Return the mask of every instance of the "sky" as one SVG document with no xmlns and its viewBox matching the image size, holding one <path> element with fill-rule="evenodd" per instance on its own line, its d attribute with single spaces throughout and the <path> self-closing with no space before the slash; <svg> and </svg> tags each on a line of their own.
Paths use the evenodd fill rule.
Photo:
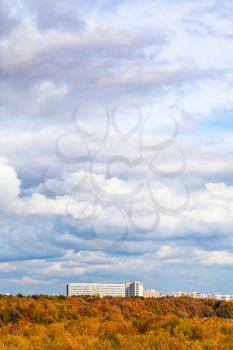
<svg viewBox="0 0 233 350">
<path fill-rule="evenodd" d="M 179 290 L 190 291 L 233 293 L 233 4 L 231 0 L 204 0 L 200 1 L 180 0 L 133 0 L 75 0 L 2 0 L 0 12 L 2 26 L 0 32 L 1 94 L 0 121 L 0 293 L 49 294 L 64 294 L 66 282 L 104 282 L 142 280 L 146 288 L 157 289 L 166 294 Z"/>
</svg>

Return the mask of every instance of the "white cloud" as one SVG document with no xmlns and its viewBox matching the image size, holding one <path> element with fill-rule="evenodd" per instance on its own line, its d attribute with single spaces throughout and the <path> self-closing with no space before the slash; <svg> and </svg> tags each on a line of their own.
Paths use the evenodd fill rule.
<svg viewBox="0 0 233 350">
<path fill-rule="evenodd" d="M 228 203 L 233 206 L 233 186 L 228 186 L 224 183 L 208 183 L 206 186 L 208 192 L 211 198 L 217 200 L 230 202 Z"/>
<path fill-rule="evenodd" d="M 61 196 L 57 196 L 53 198 L 49 198 L 39 193 L 32 193 L 29 197 L 25 196 L 22 196 L 20 186 L 21 182 L 18 178 L 17 174 L 15 170 L 12 166 L 8 164 L 6 160 L 0 160 L 0 165 L 1 169 L 0 176 L 0 196 L 1 200 L 0 204 L 3 212 L 19 215 L 66 215 L 66 209 L 67 203 L 72 199 L 67 195 Z M 83 211 L 87 210 L 88 212 L 90 206 L 92 207 L 94 203 L 83 202 L 79 204 L 78 202 L 73 199 L 72 202 L 73 208 L 73 212 L 77 215 L 81 216 Z"/>
<path fill-rule="evenodd" d="M 197 250 L 196 253 L 198 259 L 201 264 L 208 265 L 233 265 L 233 253 L 225 251 L 220 251 L 222 250 L 216 251 L 205 251 Z"/>
<path fill-rule="evenodd" d="M 5 159 L 0 158 L 0 206 L 1 210 L 3 210 L 10 207 L 12 202 L 14 202 L 17 198 L 20 193 L 20 187 L 21 181 L 18 179 L 17 174 L 14 168 L 10 165 L 9 165 L 7 160 Z"/>
<path fill-rule="evenodd" d="M 39 284 L 44 283 L 50 283 L 50 281 L 39 280 L 32 278 L 28 276 L 23 276 L 19 278 L 11 278 L 9 279 L 9 283 L 15 283 L 19 285 L 23 285 L 27 286 L 37 284 L 41 285 Z"/>
<path fill-rule="evenodd" d="M 68 93 L 68 89 L 66 85 L 58 86 L 52 81 L 48 80 L 41 82 L 38 88 L 38 92 L 39 100 L 40 98 L 43 102 L 46 99 L 59 99 L 67 95 Z"/>
<path fill-rule="evenodd" d="M 106 230 L 110 227 L 123 229 L 128 223 L 128 217 L 121 215 L 127 207 L 127 203 L 131 197 L 127 198 L 124 205 L 124 200 L 119 208 L 112 204 L 101 201 L 95 202 L 94 195 L 98 188 L 95 186 L 96 180 L 101 191 L 106 191 L 112 200 L 116 195 L 129 194 L 133 189 L 131 179 L 123 180 L 114 177 L 108 178 L 102 174 L 94 175 L 95 183 L 92 182 L 90 173 L 84 171 L 64 172 L 65 177 L 57 182 L 56 177 L 61 175 L 54 174 L 56 186 L 64 187 L 68 191 L 61 195 L 55 195 L 49 198 L 43 191 L 47 189 L 50 182 L 50 188 L 55 189 L 51 184 L 52 178 L 31 191 L 26 195 L 22 195 L 20 187 L 21 183 L 14 168 L 4 160 L 1 164 L 2 171 L 0 175 L 1 203 L 2 210 L 19 215 L 54 215 L 63 216 L 68 215 L 76 220 L 91 216 L 93 220 L 96 214 L 98 218 L 98 230 Z M 153 223 L 153 217 L 158 209 L 157 205 L 161 205 L 160 214 L 163 214 L 159 227 L 164 232 L 174 235 L 180 233 L 185 234 L 187 227 L 191 231 L 207 232 L 212 230 L 214 225 L 216 230 L 220 232 L 225 229 L 229 231 L 233 224 L 233 201 L 232 186 L 228 186 L 224 183 L 206 183 L 205 188 L 191 191 L 186 193 L 182 182 L 167 179 L 150 183 L 152 197 L 156 204 L 152 203 L 150 197 L 140 195 L 132 207 L 131 218 L 136 225 L 147 230 Z M 73 184 L 78 185 L 85 174 L 88 181 L 72 193 Z M 42 189 L 42 194 L 36 191 Z M 139 177 L 138 181 L 139 185 L 141 181 Z"/>
</svg>

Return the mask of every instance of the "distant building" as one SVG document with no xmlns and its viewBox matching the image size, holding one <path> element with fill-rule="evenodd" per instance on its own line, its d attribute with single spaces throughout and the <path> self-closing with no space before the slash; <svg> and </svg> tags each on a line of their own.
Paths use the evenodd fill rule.
<svg viewBox="0 0 233 350">
<path fill-rule="evenodd" d="M 188 295 L 188 293 L 181 291 L 177 291 L 179 292 L 176 292 L 172 295 L 175 297 L 189 296 Z"/>
<path fill-rule="evenodd" d="M 126 296 L 129 297 L 143 297 L 144 295 L 144 287 L 143 282 L 137 281 L 133 281 L 131 282 L 126 282 L 125 284 L 126 292 Z"/>
<path fill-rule="evenodd" d="M 151 289 L 153 290 L 145 290 L 144 293 L 144 297 L 147 298 L 158 298 L 162 295 L 161 294 L 158 290 Z"/>
<path fill-rule="evenodd" d="M 189 292 L 190 293 L 186 292 L 178 291 L 173 294 L 174 297 L 188 296 L 197 299 L 207 299 L 222 300 L 229 301 L 233 300 L 233 295 L 223 295 L 219 293 L 211 293 L 205 294 L 207 293 L 201 293 L 197 291 Z"/>
<path fill-rule="evenodd" d="M 232 301 L 233 299 L 233 295 L 223 295 L 219 293 L 215 293 L 214 295 L 213 293 L 213 299 L 219 300 Z"/>
<path fill-rule="evenodd" d="M 143 282 L 137 281 L 131 281 L 133 282 L 113 283 L 92 283 L 94 282 L 88 283 L 67 283 L 67 296 L 71 296 L 92 295 L 98 295 L 101 297 L 107 296 L 130 297 L 143 297 L 144 289 Z"/>
<path fill-rule="evenodd" d="M 206 298 L 209 296 L 207 294 L 203 294 L 197 291 L 188 292 L 178 291 L 173 294 L 174 297 L 178 297 L 187 296 L 197 299 Z"/>
<path fill-rule="evenodd" d="M 197 291 L 192 291 L 194 292 L 189 293 L 189 296 L 196 299 L 200 299 L 201 297 L 201 293 Z"/>
</svg>

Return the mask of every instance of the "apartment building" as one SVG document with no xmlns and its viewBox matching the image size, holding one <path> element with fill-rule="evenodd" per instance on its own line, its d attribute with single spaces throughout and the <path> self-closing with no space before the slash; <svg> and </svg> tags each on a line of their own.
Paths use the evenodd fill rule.
<svg viewBox="0 0 233 350">
<path fill-rule="evenodd" d="M 211 296 L 213 296 L 213 299 L 219 300 L 232 301 L 233 301 L 233 295 L 224 295 L 219 293 L 215 293 Z"/>
<path fill-rule="evenodd" d="M 200 292 L 196 291 L 192 291 L 191 293 L 188 293 L 189 296 L 193 298 L 198 299 L 202 298 L 202 294 Z"/>
<path fill-rule="evenodd" d="M 186 292 L 178 291 L 173 294 L 174 297 L 188 296 L 197 299 L 207 299 L 222 300 L 229 301 L 233 300 L 233 295 L 225 295 L 218 293 L 201 293 L 197 291 L 190 292 Z"/>
<path fill-rule="evenodd" d="M 144 295 L 144 287 L 143 282 L 137 281 L 133 281 L 131 282 L 126 282 L 126 296 L 129 297 L 143 297 Z"/>
<path fill-rule="evenodd" d="M 173 295 L 174 297 L 178 297 L 187 296 L 188 294 L 188 293 L 181 291 L 177 291 L 179 292 L 175 292 Z"/>
<path fill-rule="evenodd" d="M 144 293 L 144 289 L 143 282 L 137 281 L 130 281 L 132 282 L 112 283 L 69 283 L 67 285 L 67 296 L 95 295 L 99 295 L 101 297 L 107 296 L 130 297 L 137 297 L 135 296 L 141 297 Z"/>
<path fill-rule="evenodd" d="M 147 298 L 158 298 L 162 295 L 161 294 L 158 290 L 150 289 L 152 290 L 145 290 L 144 293 L 144 297 Z"/>
</svg>

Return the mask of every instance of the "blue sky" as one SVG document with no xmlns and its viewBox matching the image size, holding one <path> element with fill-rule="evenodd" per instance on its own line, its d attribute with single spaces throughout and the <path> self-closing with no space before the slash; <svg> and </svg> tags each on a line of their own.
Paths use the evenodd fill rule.
<svg viewBox="0 0 233 350">
<path fill-rule="evenodd" d="M 233 3 L 227 0 L 181 1 L 73 1 L 35 0 L 1 1 L 1 42 L 0 46 L 1 70 L 0 147 L 0 293 L 64 293 L 67 281 L 117 281 L 141 278 L 147 288 L 156 288 L 167 294 L 179 289 L 233 293 L 233 118 Z"/>
</svg>

